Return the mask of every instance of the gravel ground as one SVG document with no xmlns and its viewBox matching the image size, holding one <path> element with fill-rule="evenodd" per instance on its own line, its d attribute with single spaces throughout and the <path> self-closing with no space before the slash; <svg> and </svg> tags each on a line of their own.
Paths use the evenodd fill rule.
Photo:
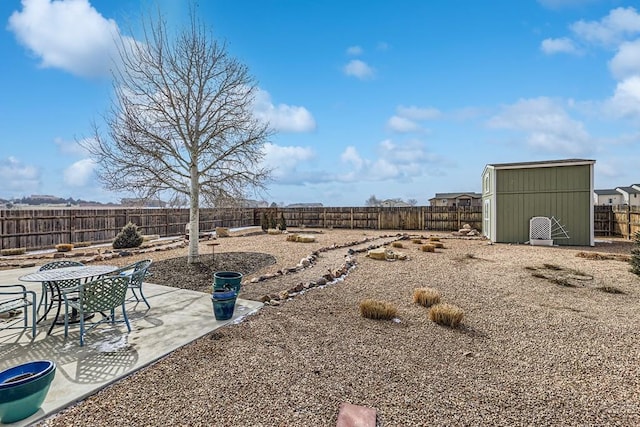
<svg viewBox="0 0 640 427">
<path fill-rule="evenodd" d="M 224 327 L 180 349 L 160 361 L 47 420 L 43 425 L 99 425 L 334 426 L 341 401 L 376 408 L 379 426 L 456 425 L 640 425 L 639 278 L 630 273 L 628 263 L 613 259 L 593 259 L 576 256 L 581 250 L 627 254 L 631 246 L 625 242 L 606 243 L 593 248 L 556 248 L 494 244 L 479 240 L 448 239 L 443 235 L 444 248 L 428 254 L 409 240 L 401 240 L 407 261 L 375 261 L 357 250 L 352 256 L 357 263 L 344 279 L 322 288 L 314 288 L 276 306 L 268 306 L 238 324 Z M 207 266 L 210 249 L 202 243 L 202 279 L 196 280 L 192 270 L 186 273 L 186 248 L 153 252 L 152 281 L 210 291 L 212 269 L 244 271 L 243 297 L 272 293 L 321 276 L 341 266 L 348 251 L 399 239 L 395 232 L 326 230 L 312 243 L 288 242 L 283 235 L 261 235 L 218 239 L 215 266 Z M 463 324 L 456 330 L 430 322 L 427 309 L 412 302 L 413 289 L 426 286 L 439 290 L 443 300 L 465 310 Z M 399 313 L 396 321 L 375 321 L 359 317 L 359 302 L 367 297 L 395 303 Z M 276 274 L 294 266 L 314 251 L 321 251 L 314 265 L 296 273 Z M 264 275 L 275 275 L 268 280 L 251 282 Z M 176 271 L 189 280 L 172 279 Z"/>
</svg>

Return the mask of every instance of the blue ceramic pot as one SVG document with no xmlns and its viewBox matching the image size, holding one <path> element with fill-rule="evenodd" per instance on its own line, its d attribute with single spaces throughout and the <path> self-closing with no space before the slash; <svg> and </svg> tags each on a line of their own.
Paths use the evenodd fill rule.
<svg viewBox="0 0 640 427">
<path fill-rule="evenodd" d="M 229 320 L 233 315 L 237 294 L 235 290 L 226 288 L 225 290 L 214 290 L 212 297 L 212 303 L 214 315 L 217 320 Z"/>
<path fill-rule="evenodd" d="M 48 360 L 34 361 L 19 365 L 0 372 L 0 423 L 13 423 L 28 417 L 32 415 L 38 411 L 45 399 L 55 374 L 56 368 L 55 362 Z"/>
<path fill-rule="evenodd" d="M 214 272 L 214 291 L 218 290 L 222 290 L 226 288 L 231 288 L 235 290 L 238 295 L 240 291 L 241 283 L 243 277 L 242 273 L 237 272 L 225 271 L 220 271 L 218 272 Z"/>
</svg>

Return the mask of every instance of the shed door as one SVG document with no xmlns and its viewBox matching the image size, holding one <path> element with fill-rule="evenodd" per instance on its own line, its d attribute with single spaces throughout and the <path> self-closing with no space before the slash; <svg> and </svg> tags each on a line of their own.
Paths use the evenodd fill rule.
<svg viewBox="0 0 640 427">
<path fill-rule="evenodd" d="M 483 217 L 483 235 L 488 238 L 492 237 L 491 236 L 490 231 L 491 218 L 490 211 L 490 205 L 491 207 L 490 199 L 486 199 L 484 202 Z"/>
</svg>

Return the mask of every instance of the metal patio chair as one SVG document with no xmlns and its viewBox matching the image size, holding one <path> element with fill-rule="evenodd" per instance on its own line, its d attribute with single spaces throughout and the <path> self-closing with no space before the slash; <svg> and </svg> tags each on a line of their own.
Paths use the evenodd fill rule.
<svg viewBox="0 0 640 427">
<path fill-rule="evenodd" d="M 35 337 L 36 333 L 36 312 L 37 314 L 36 296 L 34 291 L 28 291 L 24 285 L 17 284 L 15 285 L 0 285 L 0 330 L 5 329 L 29 329 L 29 318 L 31 318 L 31 324 L 32 336 Z M 23 322 L 22 326 L 13 326 L 21 321 Z M 23 312 L 23 316 L 18 316 L 19 311 Z"/>
<path fill-rule="evenodd" d="M 105 323 L 115 324 L 116 323 L 125 323 L 130 333 L 131 329 L 126 312 L 125 305 L 126 295 L 130 280 L 130 276 L 105 276 L 89 282 L 79 285 L 73 288 L 67 288 L 62 290 L 65 303 L 65 337 L 68 337 L 69 321 L 69 309 L 76 309 L 79 315 L 80 335 L 80 345 L 84 346 L 84 338 L 87 332 L 99 325 Z M 103 318 L 96 322 L 91 322 L 89 327 L 85 329 L 85 315 L 90 313 L 102 314 Z M 117 307 L 121 307 L 123 320 L 115 320 L 115 311 Z"/>
<path fill-rule="evenodd" d="M 143 280 L 150 275 L 148 270 L 152 262 L 150 259 L 146 259 L 131 264 L 121 268 L 111 273 L 110 275 L 126 276 L 130 277 L 129 288 L 132 292 L 136 302 L 140 302 L 140 301 L 140 297 L 149 309 L 150 309 L 150 305 L 147 300 L 143 292 Z M 138 296 L 138 292 L 140 296 Z"/>
<path fill-rule="evenodd" d="M 39 320 L 45 319 L 55 301 L 55 293 L 56 289 L 51 282 L 42 282 L 42 293 L 37 308 L 38 313 L 43 305 L 45 306 L 45 311 Z M 69 260 L 58 260 L 43 264 L 37 271 L 44 271 L 61 268 L 77 266 L 85 266 L 81 262 Z M 69 281 L 62 281 L 58 282 L 58 286 L 63 287 L 70 287 L 77 286 L 80 282 L 77 280 L 71 280 Z M 49 294 L 51 294 L 51 301 L 49 301 Z"/>
</svg>

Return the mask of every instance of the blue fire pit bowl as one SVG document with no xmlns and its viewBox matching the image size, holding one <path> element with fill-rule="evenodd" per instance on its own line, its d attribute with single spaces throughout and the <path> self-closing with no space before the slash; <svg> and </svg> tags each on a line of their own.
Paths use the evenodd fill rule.
<svg viewBox="0 0 640 427">
<path fill-rule="evenodd" d="M 0 372 L 0 423 L 14 423 L 30 416 L 38 411 L 45 399 L 55 374 L 56 368 L 55 362 L 48 360 L 42 360 L 25 363 Z"/>
</svg>

